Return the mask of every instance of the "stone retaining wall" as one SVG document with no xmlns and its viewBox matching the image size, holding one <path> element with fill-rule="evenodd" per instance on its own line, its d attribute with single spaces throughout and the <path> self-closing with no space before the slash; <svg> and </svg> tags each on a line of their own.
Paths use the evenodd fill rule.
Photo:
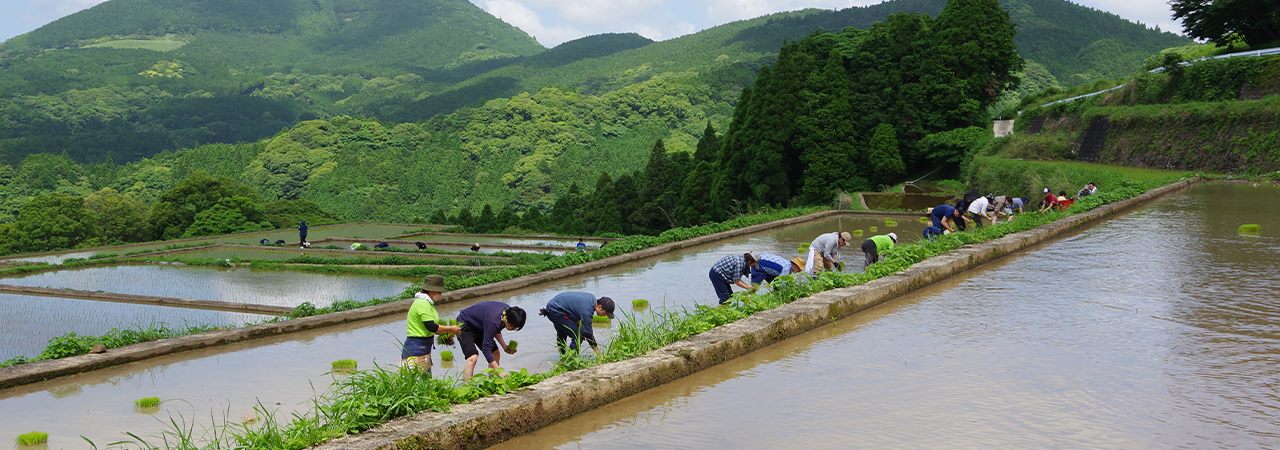
<svg viewBox="0 0 1280 450">
<path fill-rule="evenodd" d="M 326 443 L 320 449 L 459 449 L 482 448 L 661 385 L 893 299 L 941 280 L 1018 251 L 1085 227 L 1186 187 L 1191 182 L 1180 182 L 1150 191 L 1132 199 L 1107 205 L 1042 226 L 985 243 L 965 247 L 921 262 L 900 273 L 857 286 L 827 291 L 747 318 L 670 345 L 636 358 L 560 375 L 515 393 L 481 399 L 469 404 L 455 406 L 449 414 L 427 413 L 395 420 L 372 430 Z"/>
<path fill-rule="evenodd" d="M 373 318 L 403 314 L 408 310 L 409 302 L 399 301 L 359 309 L 222 331 L 215 331 L 174 338 L 135 344 L 110 350 L 101 354 L 90 354 L 25 364 L 0 369 L 0 389 L 13 387 L 190 350 L 194 350 L 314 329 L 342 325 Z M 498 293 L 573 276 L 659 255 L 688 247 L 838 215 L 898 216 L 903 214 L 856 211 L 824 211 L 803 216 L 770 222 L 662 245 L 564 268 L 532 274 L 508 280 L 445 293 L 439 303 L 453 302 Z"/>
</svg>

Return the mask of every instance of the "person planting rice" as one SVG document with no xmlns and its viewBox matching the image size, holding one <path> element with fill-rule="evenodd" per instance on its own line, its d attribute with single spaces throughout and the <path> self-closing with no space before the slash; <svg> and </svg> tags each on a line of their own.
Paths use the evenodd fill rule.
<svg viewBox="0 0 1280 450">
<path fill-rule="evenodd" d="M 969 203 L 967 210 L 971 219 L 975 222 L 978 227 L 983 227 L 983 218 L 994 221 L 993 217 L 989 215 L 987 210 L 990 206 L 990 201 L 987 197 L 979 196 Z"/>
<path fill-rule="evenodd" d="M 886 235 L 880 235 L 874 236 L 864 241 L 861 247 L 865 257 L 864 270 L 869 266 L 879 261 L 879 253 L 893 248 L 897 242 L 897 237 L 896 233 L 889 233 Z"/>
<path fill-rule="evenodd" d="M 597 298 L 590 292 L 564 292 L 558 294 L 551 299 L 545 308 L 540 310 L 539 314 L 548 318 L 556 332 L 557 348 L 562 356 L 569 350 L 578 351 L 580 341 L 585 340 L 596 354 L 600 352 L 593 332 L 592 316 L 601 316 L 614 319 L 615 301 L 608 297 Z M 565 345 L 567 339 L 569 344 Z"/>
<path fill-rule="evenodd" d="M 849 232 L 832 232 L 823 234 L 814 239 L 810 245 L 804 271 L 811 274 L 815 272 L 817 268 L 817 263 L 821 263 L 822 270 L 830 270 L 834 267 L 842 269 L 842 264 L 837 261 L 839 248 L 847 245 L 852 236 Z"/>
<path fill-rule="evenodd" d="M 308 224 L 304 221 L 300 221 L 298 229 L 299 233 L 299 246 L 303 246 L 307 243 L 308 229 Z"/>
<path fill-rule="evenodd" d="M 522 308 L 495 301 L 477 303 L 462 310 L 457 318 L 460 323 L 459 343 L 466 360 L 464 371 L 464 380 L 472 378 L 480 354 L 484 355 L 488 363 L 488 367 L 497 371 L 500 375 L 506 377 L 506 372 L 501 369 L 499 348 L 508 354 L 514 354 L 516 350 L 508 346 L 502 334 L 502 330 L 515 331 L 522 329 L 526 320 L 526 314 Z"/>
<path fill-rule="evenodd" d="M 1044 188 L 1043 192 L 1044 196 L 1041 203 L 1041 206 L 1038 212 L 1044 212 L 1054 208 L 1058 205 L 1058 197 L 1053 194 L 1049 188 Z"/>
<path fill-rule="evenodd" d="M 445 290 L 445 278 L 440 275 L 427 275 L 420 291 L 416 294 L 406 317 L 406 336 L 401 356 L 403 366 L 413 368 L 430 373 L 432 364 L 431 354 L 434 334 L 460 334 L 460 327 L 439 325 L 439 316 L 435 304 Z"/>
<path fill-rule="evenodd" d="M 753 286 L 743 281 L 742 277 L 749 274 L 749 269 L 757 264 L 755 258 L 749 253 L 729 255 L 716 262 L 709 271 L 709 277 L 714 288 L 720 304 L 724 304 L 732 295 L 731 284 L 735 284 L 744 289 L 749 290 L 754 289 Z"/>
<path fill-rule="evenodd" d="M 760 284 L 764 282 L 771 282 L 778 277 L 792 273 L 800 272 L 802 268 L 794 261 L 788 260 L 779 255 L 771 253 L 762 253 L 755 266 L 750 269 L 750 278 L 752 284 Z"/>
<path fill-rule="evenodd" d="M 933 208 L 929 212 L 929 216 L 932 222 L 932 226 L 946 231 L 955 232 L 957 218 L 962 220 L 960 210 L 948 204 L 943 204 Z"/>
</svg>

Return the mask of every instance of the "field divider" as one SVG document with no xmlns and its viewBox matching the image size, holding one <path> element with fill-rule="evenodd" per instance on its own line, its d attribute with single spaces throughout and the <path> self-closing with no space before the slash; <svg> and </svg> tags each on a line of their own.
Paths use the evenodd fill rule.
<svg viewBox="0 0 1280 450">
<path fill-rule="evenodd" d="M 293 307 L 256 304 L 151 296 L 71 289 L 8 285 L 0 284 L 0 293 L 100 301 L 208 310 L 244 313 L 261 314 L 275 316 L 287 314 L 292 311 Z"/>
<path fill-rule="evenodd" d="M 522 244 L 489 243 L 483 245 L 484 248 L 505 249 L 539 250 L 548 251 L 576 251 L 576 247 L 569 246 L 534 245 Z M 392 245 L 415 245 L 418 241 L 395 239 L 386 239 L 382 240 L 376 239 L 348 238 L 328 238 L 320 242 L 363 243 L 372 243 L 385 242 Z M 422 242 L 428 247 L 451 247 L 470 248 L 474 243 L 458 242 Z"/>
<path fill-rule="evenodd" d="M 0 390 L 172 354 L 322 328 L 342 325 L 365 320 L 405 314 L 411 304 L 407 301 L 395 301 L 351 310 L 262 324 L 227 330 L 219 330 L 119 347 L 100 354 L 88 354 L 22 364 L 0 369 Z M 437 304 L 449 303 L 524 288 L 534 284 L 548 282 L 656 256 L 673 251 L 726 239 L 839 215 L 862 216 L 922 216 L 918 213 L 890 213 L 829 210 L 730 230 L 652 247 L 571 266 L 522 276 L 488 284 L 446 292 Z M 223 246 L 263 249 L 270 248 L 250 245 L 217 244 Z M 334 250 L 325 250 L 348 254 L 357 252 Z"/>
<path fill-rule="evenodd" d="M 449 413 L 426 412 L 394 420 L 370 430 L 331 441 L 313 448 L 336 450 L 449 448 L 454 449 L 483 448 L 667 383 L 781 341 L 816 329 L 838 320 L 1032 246 L 1048 242 L 1143 205 L 1168 194 L 1184 189 L 1196 181 L 1179 181 L 1125 200 L 1105 205 L 1034 228 L 983 243 L 971 245 L 919 262 L 903 271 L 859 285 L 822 292 L 770 310 L 763 311 L 634 358 L 561 374 L 511 394 L 488 397 L 453 407 Z"/>
</svg>

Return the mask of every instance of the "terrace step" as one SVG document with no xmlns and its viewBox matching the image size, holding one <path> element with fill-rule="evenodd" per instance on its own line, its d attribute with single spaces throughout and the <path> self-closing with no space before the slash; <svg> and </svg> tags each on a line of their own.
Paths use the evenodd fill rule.
<svg viewBox="0 0 1280 450">
<path fill-rule="evenodd" d="M 213 301 L 137 295 L 70 289 L 60 289 L 10 285 L 0 285 L 0 293 L 102 301 L 198 309 L 271 315 L 276 316 L 290 313 L 294 308 L 281 306 Z"/>
</svg>

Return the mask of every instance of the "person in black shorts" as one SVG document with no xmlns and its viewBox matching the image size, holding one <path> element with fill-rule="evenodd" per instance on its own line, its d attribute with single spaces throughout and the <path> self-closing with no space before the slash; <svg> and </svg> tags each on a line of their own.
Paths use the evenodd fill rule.
<svg viewBox="0 0 1280 450">
<path fill-rule="evenodd" d="M 472 378 L 479 355 L 483 354 L 488 363 L 488 367 L 495 370 L 502 376 L 506 376 L 500 365 L 500 357 L 499 348 L 508 354 L 515 354 L 515 349 L 508 346 L 502 334 L 502 330 L 515 331 L 522 329 L 526 319 L 526 313 L 522 308 L 495 301 L 488 301 L 475 304 L 464 309 L 459 314 L 458 318 L 462 333 L 457 337 L 466 361 L 463 380 Z"/>
</svg>

